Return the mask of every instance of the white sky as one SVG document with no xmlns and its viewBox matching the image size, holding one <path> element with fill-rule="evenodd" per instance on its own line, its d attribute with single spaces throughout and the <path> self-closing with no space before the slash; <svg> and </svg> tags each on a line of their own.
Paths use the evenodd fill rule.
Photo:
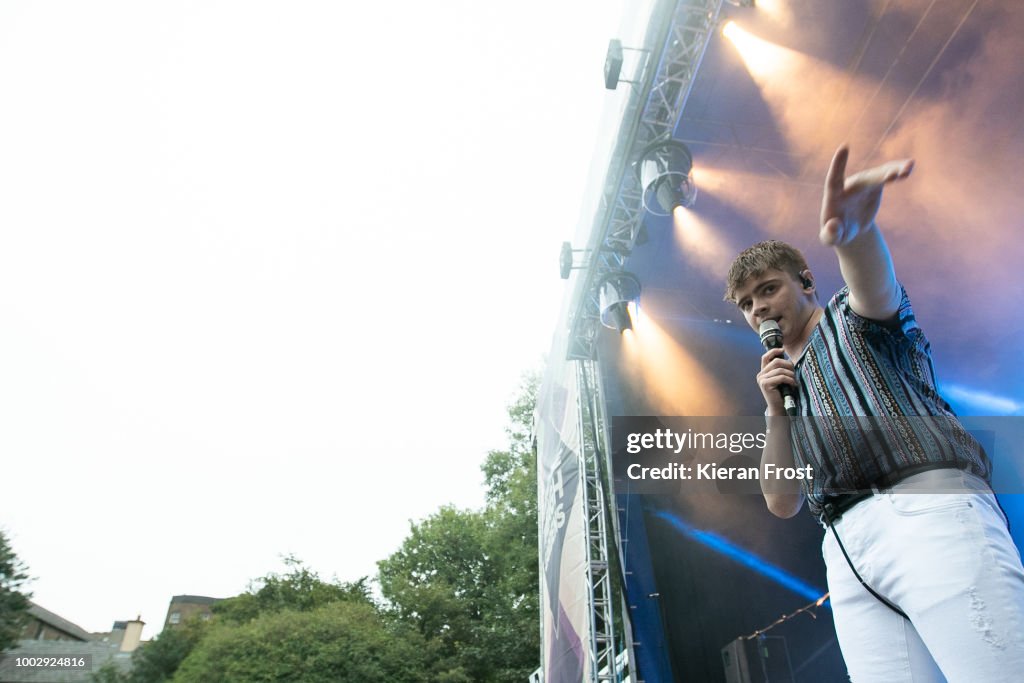
<svg viewBox="0 0 1024 683">
<path fill-rule="evenodd" d="M 479 466 L 488 450 L 505 445 L 506 408 L 524 371 L 538 366 L 549 345 L 565 284 L 557 275 L 557 248 L 576 231 L 593 154 L 611 142 L 599 129 L 602 109 L 614 110 L 625 94 L 603 90 L 602 67 L 608 39 L 618 34 L 624 0 L 324 2 L 5 2 L 0 11 L 0 524 L 36 579 L 31 587 L 39 604 L 95 632 L 141 613 L 148 638 L 159 632 L 172 594 L 235 595 L 253 578 L 281 569 L 280 554 L 294 553 L 323 575 L 354 581 L 400 545 L 411 519 L 421 519 L 445 503 L 476 507 L 483 502 Z"/>
</svg>

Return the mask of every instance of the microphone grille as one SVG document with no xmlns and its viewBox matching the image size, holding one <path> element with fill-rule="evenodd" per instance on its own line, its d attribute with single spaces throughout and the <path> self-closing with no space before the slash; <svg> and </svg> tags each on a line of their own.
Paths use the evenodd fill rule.
<svg viewBox="0 0 1024 683">
<path fill-rule="evenodd" d="M 767 340 L 774 339 L 772 346 L 781 346 L 782 333 L 777 321 L 773 320 L 766 320 L 759 325 L 759 333 L 762 343 L 765 343 Z"/>
</svg>

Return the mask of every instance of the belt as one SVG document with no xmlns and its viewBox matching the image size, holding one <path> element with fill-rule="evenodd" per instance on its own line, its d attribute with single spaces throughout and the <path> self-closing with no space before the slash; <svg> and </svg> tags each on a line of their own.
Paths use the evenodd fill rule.
<svg viewBox="0 0 1024 683">
<path fill-rule="evenodd" d="M 882 491 L 890 489 L 901 481 L 911 476 L 927 471 L 940 469 L 961 468 L 955 463 L 942 462 L 944 463 L 930 463 L 903 468 L 891 474 L 881 477 L 870 484 L 866 490 L 850 493 L 830 496 L 825 499 L 819 519 L 825 525 L 832 524 L 839 520 L 843 514 L 861 502 Z"/>
<path fill-rule="evenodd" d="M 839 520 L 845 512 L 849 510 L 859 503 L 880 491 L 876 486 L 871 489 L 866 491 L 848 494 L 830 496 L 823 505 L 819 521 L 826 525 L 832 524 Z"/>
</svg>

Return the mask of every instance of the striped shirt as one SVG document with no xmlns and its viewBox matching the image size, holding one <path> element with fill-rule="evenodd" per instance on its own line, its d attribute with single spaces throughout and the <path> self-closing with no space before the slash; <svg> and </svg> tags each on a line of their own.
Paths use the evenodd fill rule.
<svg viewBox="0 0 1024 683">
<path fill-rule="evenodd" d="M 902 299 L 894 320 L 884 324 L 860 316 L 850 308 L 848 287 L 834 294 L 795 365 L 801 417 L 792 421 L 791 432 L 795 459 L 799 465 L 812 465 L 814 477 L 807 492 L 811 513 L 818 516 L 826 496 L 869 489 L 913 468 L 953 466 L 990 481 L 991 467 L 983 448 L 962 426 L 951 408 L 937 391 L 929 343 L 916 321 L 906 292 L 901 285 Z"/>
</svg>

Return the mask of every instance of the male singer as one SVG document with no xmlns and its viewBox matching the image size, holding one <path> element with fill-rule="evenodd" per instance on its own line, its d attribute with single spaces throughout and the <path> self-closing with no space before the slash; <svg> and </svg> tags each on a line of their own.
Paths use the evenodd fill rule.
<svg viewBox="0 0 1024 683">
<path fill-rule="evenodd" d="M 884 186 L 910 176 L 913 161 L 895 161 L 846 177 L 847 147 L 837 150 L 826 177 L 819 239 L 835 250 L 846 286 L 820 306 L 812 273 L 799 250 L 777 240 L 758 243 L 737 256 L 728 274 L 726 299 L 735 302 L 754 331 L 777 322 L 783 345 L 763 354 L 757 382 L 766 403 L 769 428 L 761 466 L 812 465 L 816 477 L 802 490 L 796 482 L 761 479 L 769 511 L 783 518 L 797 514 L 806 496 L 811 512 L 827 528 L 822 548 L 839 642 L 852 680 L 858 683 L 1020 681 L 1024 671 L 1024 567 L 990 487 L 990 464 L 984 451 L 962 427 L 936 388 L 928 341 L 917 324 L 906 292 L 896 278 L 890 253 L 875 220 Z M 800 418 L 786 418 L 782 390 L 792 393 Z M 874 431 L 865 431 L 852 416 L 872 416 Z M 949 438 L 935 439 L 936 430 Z"/>
</svg>

